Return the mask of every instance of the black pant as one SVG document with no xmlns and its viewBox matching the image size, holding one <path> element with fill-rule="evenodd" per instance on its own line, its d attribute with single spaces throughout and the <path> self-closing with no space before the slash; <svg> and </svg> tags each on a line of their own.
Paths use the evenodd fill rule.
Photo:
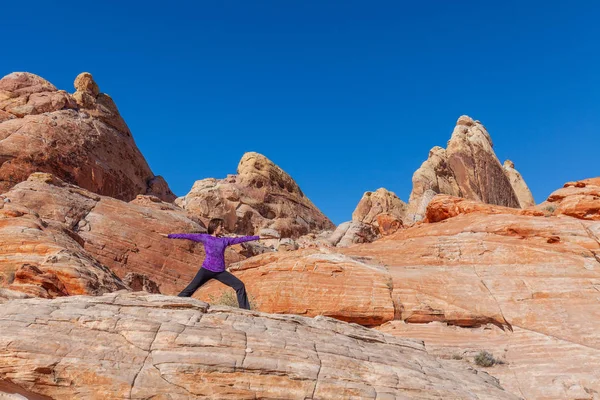
<svg viewBox="0 0 600 400">
<path fill-rule="evenodd" d="M 220 272 L 214 272 L 201 267 L 192 281 L 178 296 L 181 297 L 191 297 L 198 288 L 211 279 L 215 279 L 228 286 L 233 288 L 236 292 L 239 307 L 245 309 L 250 309 L 250 307 L 243 282 L 232 274 L 226 271 Z"/>
</svg>

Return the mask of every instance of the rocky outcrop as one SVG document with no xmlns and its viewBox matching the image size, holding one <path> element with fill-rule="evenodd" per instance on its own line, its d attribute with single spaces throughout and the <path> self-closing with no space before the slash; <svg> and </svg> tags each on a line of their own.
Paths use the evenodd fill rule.
<svg viewBox="0 0 600 400">
<path fill-rule="evenodd" d="M 509 160 L 506 160 L 503 165 L 503 170 L 511 185 L 519 201 L 520 208 L 525 208 L 534 206 L 535 202 L 532 194 L 521 175 L 515 168 L 513 162 Z"/>
<path fill-rule="evenodd" d="M 206 222 L 212 218 L 221 218 L 225 220 L 227 231 L 239 234 L 250 235 L 264 228 L 272 229 L 278 232 L 282 237 L 297 238 L 308 233 L 333 229 L 334 225 L 324 216 L 304 194 L 290 176 L 266 157 L 257 153 L 245 153 L 238 166 L 238 175 L 230 175 L 225 179 L 219 180 L 212 178 L 196 181 L 188 195 L 177 199 L 176 203 L 193 215 L 197 216 Z"/>
<path fill-rule="evenodd" d="M 324 315 L 342 320 L 372 326 L 394 319 L 394 307 L 391 296 L 391 279 L 385 267 L 364 259 L 348 257 L 332 251 L 308 249 L 294 252 L 269 253 L 257 256 L 232 266 L 230 270 L 245 283 L 247 289 L 260 311 L 275 313 L 289 313 L 309 316 Z M 220 297 L 223 290 L 232 290 L 217 282 L 210 282 L 195 293 L 197 298 L 207 301 Z"/>
<path fill-rule="evenodd" d="M 82 259 L 90 259 L 96 264 L 105 266 L 122 278 L 131 272 L 145 275 L 158 284 L 162 293 L 175 294 L 188 284 L 203 261 L 205 255 L 203 245 L 185 240 L 173 240 L 162 237 L 162 233 L 205 231 L 204 226 L 178 207 L 150 196 L 140 196 L 128 203 L 108 197 L 98 195 L 66 183 L 49 174 L 35 173 L 26 181 L 17 185 L 4 195 L 11 204 L 34 212 L 43 221 L 53 225 L 75 244 Z M 28 261 L 28 256 L 20 248 L 6 249 L 7 255 L 21 263 Z M 236 262 L 245 258 L 229 248 L 226 254 L 227 263 Z M 30 246 L 30 252 L 45 260 L 45 250 L 40 246 Z M 14 233 L 14 241 L 19 244 L 25 236 L 19 231 Z M 47 239 L 50 244 L 59 237 L 52 230 Z M 37 231 L 32 231 L 32 235 L 38 235 Z"/>
<path fill-rule="evenodd" d="M 520 200 L 526 205 L 528 201 L 526 194 L 527 187 L 522 178 L 514 168 L 503 168 L 493 150 L 493 144 L 488 133 L 483 125 L 467 116 L 460 116 L 446 149 L 436 146 L 430 152 L 428 158 L 413 175 L 413 189 L 409 200 L 408 213 L 408 218 L 414 221 L 418 221 L 422 219 L 428 203 L 435 194 L 446 194 L 490 204 L 516 208 L 521 207 Z M 514 177 L 516 190 L 510 182 Z"/>
<path fill-rule="evenodd" d="M 339 225 L 333 233 L 328 237 L 328 241 L 332 246 L 341 247 L 347 247 L 354 244 L 363 243 L 368 243 L 372 242 L 380 236 L 377 228 L 370 224 L 366 224 L 358 221 L 349 221 Z"/>
<path fill-rule="evenodd" d="M 429 202 L 425 216 L 425 222 L 433 223 L 442 221 L 462 214 L 479 213 L 486 215 L 497 214 L 523 215 L 534 216 L 545 216 L 544 212 L 533 209 L 517 209 L 508 207 L 496 206 L 475 201 L 467 200 L 462 198 L 445 195 L 437 195 Z"/>
<path fill-rule="evenodd" d="M 97 295 L 126 288 L 123 282 L 111 271 L 88 254 L 81 246 L 81 239 L 73 232 L 52 221 L 46 221 L 30 209 L 12 202 L 5 202 L 6 198 L 2 197 L 0 203 L 0 276 L 0 288 L 6 288 L 33 296 L 49 298 L 71 295 Z"/>
<path fill-rule="evenodd" d="M 423 217 L 429 201 L 437 194 L 441 193 L 459 197 L 461 197 L 462 193 L 455 178 L 453 173 L 448 164 L 448 158 L 445 149 L 437 146 L 430 150 L 428 158 L 414 174 L 412 179 L 413 187 L 409 200 L 408 212 L 410 217 L 414 220 L 419 220 Z"/>
<path fill-rule="evenodd" d="M 157 294 L 161 294 L 158 284 L 146 276 L 147 275 L 131 272 L 125 275 L 123 282 L 133 291 L 143 291 L 148 293 Z"/>
<path fill-rule="evenodd" d="M 409 324 L 399 321 L 392 321 L 376 329 L 403 338 L 416 338 L 424 341 L 427 351 L 443 359 L 452 360 L 456 363 L 483 369 L 491 375 L 499 379 L 502 385 L 507 391 L 525 399 L 581 399 L 596 400 L 600 391 L 596 370 L 584 366 L 597 365 L 600 361 L 600 352 L 582 344 L 515 326 L 512 331 L 501 329 L 493 325 L 486 325 L 476 328 L 467 329 L 438 322 L 423 324 Z M 490 353 L 496 362 L 488 367 L 478 366 L 477 359 L 483 352 Z"/>
<path fill-rule="evenodd" d="M 0 382 L 7 381 L 24 391 L 54 398 L 123 399 L 159 398 L 182 399 L 221 398 L 334 399 L 345 398 L 417 398 L 421 399 L 448 398 L 518 399 L 502 389 L 494 378 L 485 373 L 431 357 L 420 342 L 396 338 L 390 335 L 323 317 L 313 319 L 294 316 L 261 314 L 223 307 L 210 307 L 196 300 L 145 294 L 111 294 L 100 297 L 67 298 L 51 301 L 35 299 L 11 301 L 0 307 Z"/>
<path fill-rule="evenodd" d="M 580 219 L 600 221 L 600 178 L 593 178 L 584 180 L 566 183 L 564 187 L 552 193 L 544 203 L 540 204 L 537 208 L 552 215 L 564 215 Z"/>
<path fill-rule="evenodd" d="M 500 207 L 469 202 L 439 195 L 430 205 L 430 211 L 437 205 L 442 209 L 431 213 L 446 216 L 436 223 L 422 223 L 371 243 L 337 250 L 352 257 L 368 257 L 386 267 L 392 279 L 392 298 L 395 304 L 396 320 L 386 331 L 400 336 L 424 338 L 427 346 L 429 337 L 435 349 L 443 347 L 446 355 L 456 352 L 472 363 L 474 352 L 488 350 L 507 364 L 494 366 L 490 372 L 515 394 L 525 398 L 593 398 L 600 390 L 600 385 L 589 366 L 600 364 L 600 345 L 598 295 L 600 288 L 600 222 L 563 216 L 549 217 L 528 214 L 529 210 L 509 210 Z M 592 215 L 596 206 L 591 204 L 589 209 L 580 211 L 579 215 Z M 447 214 L 455 206 L 459 211 Z"/>
<path fill-rule="evenodd" d="M 403 224 L 406 212 L 407 205 L 401 200 L 394 193 L 389 191 L 384 188 L 381 188 L 374 192 L 366 192 L 357 206 L 352 215 L 352 220 L 379 227 L 378 216 L 385 216 L 389 220 L 393 218 Z"/>
<path fill-rule="evenodd" d="M 140 194 L 154 195 L 166 201 L 173 201 L 175 197 L 162 177 L 154 175 L 135 143 L 130 131 L 111 98 L 100 91 L 90 74 L 84 72 L 75 79 L 76 92 L 72 95 L 56 88 L 49 82 L 38 76 L 28 73 L 13 73 L 0 79 L 0 193 L 5 192 L 18 183 L 25 180 L 32 172 L 44 172 L 51 173 L 65 181 L 96 193 L 128 201 Z"/>
</svg>

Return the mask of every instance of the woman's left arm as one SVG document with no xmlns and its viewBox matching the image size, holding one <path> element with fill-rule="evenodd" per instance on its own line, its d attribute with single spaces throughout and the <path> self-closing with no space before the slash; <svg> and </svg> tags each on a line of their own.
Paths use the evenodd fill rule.
<svg viewBox="0 0 600 400">
<path fill-rule="evenodd" d="M 241 237 L 231 238 L 226 238 L 228 246 L 237 244 L 250 241 L 260 240 L 260 236 L 245 236 Z"/>
</svg>

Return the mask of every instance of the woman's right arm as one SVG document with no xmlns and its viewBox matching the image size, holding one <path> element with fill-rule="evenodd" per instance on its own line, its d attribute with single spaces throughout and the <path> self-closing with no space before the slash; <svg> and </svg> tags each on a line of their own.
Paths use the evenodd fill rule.
<svg viewBox="0 0 600 400">
<path fill-rule="evenodd" d="M 170 234 L 166 235 L 167 238 L 172 239 L 184 239 L 191 240 L 197 242 L 204 242 L 204 235 L 206 234 L 192 234 L 181 233 L 177 234 Z"/>
</svg>

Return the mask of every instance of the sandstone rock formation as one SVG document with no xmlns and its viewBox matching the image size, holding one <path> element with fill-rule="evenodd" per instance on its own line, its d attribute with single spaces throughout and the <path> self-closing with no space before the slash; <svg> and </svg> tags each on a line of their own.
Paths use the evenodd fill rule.
<svg viewBox="0 0 600 400">
<path fill-rule="evenodd" d="M 11 301 L 0 307 L 0 382 L 7 381 L 25 391 L 53 398 L 120 399 L 164 398 L 175 399 L 225 398 L 330 399 L 349 398 L 378 399 L 407 398 L 432 399 L 445 398 L 518 399 L 502 389 L 494 378 L 483 372 L 465 368 L 459 364 L 436 359 L 427 354 L 421 342 L 407 340 L 323 317 L 312 319 L 295 316 L 278 316 L 221 307 L 210 307 L 196 300 L 145 294 L 111 294 L 100 297 L 70 297 L 52 301 L 36 299 Z"/>
<path fill-rule="evenodd" d="M 553 215 L 564 215 L 580 219 L 600 221 L 600 177 L 566 183 L 563 188 L 552 193 L 545 202 L 539 205 L 538 209 L 545 211 Z"/>
<path fill-rule="evenodd" d="M 189 283 L 204 259 L 203 245 L 185 240 L 173 240 L 160 237 L 161 233 L 205 231 L 203 225 L 178 207 L 149 196 L 140 196 L 129 203 L 95 194 L 72 185 L 67 184 L 49 174 L 35 173 L 26 181 L 17 185 L 4 195 L 11 206 L 18 206 L 36 213 L 42 221 L 56 227 L 48 236 L 49 245 L 59 238 L 56 231 L 64 232 L 65 240 L 69 239 L 77 249 L 78 258 L 108 267 L 122 279 L 130 272 L 143 274 L 158 284 L 162 293 L 175 294 Z M 17 243 L 15 248 L 2 248 L 1 252 L 6 250 L 7 260 L 14 260 L 20 265 L 29 261 L 29 257 L 45 260 L 47 256 L 45 249 L 37 244 L 24 248 L 20 244 L 27 236 L 16 229 L 23 229 L 19 226 L 12 229 L 13 240 Z M 226 260 L 231 263 L 244 259 L 231 248 L 226 252 Z M 16 264 L 6 261 L 0 264 L 14 268 Z M 39 229 L 35 228 L 30 234 L 39 237 Z"/>
<path fill-rule="evenodd" d="M 509 213 L 507 208 L 481 205 L 475 210 L 468 201 L 439 196 L 429 206 L 428 215 L 446 215 L 440 222 L 419 224 L 372 243 L 336 250 L 354 257 L 369 257 L 385 266 L 392 277 L 392 297 L 395 304 L 396 319 L 408 324 L 394 323 L 385 328 L 388 332 L 408 337 L 424 336 L 425 341 L 437 334 L 443 335 L 430 340 L 436 348 L 444 347 L 446 353 L 457 351 L 471 359 L 475 350 L 489 350 L 508 363 L 492 368 L 502 385 L 523 398 L 594 398 L 600 391 L 600 382 L 592 365 L 600 365 L 600 341 L 598 297 L 600 290 L 600 221 L 565 217 L 543 217 L 531 210 L 515 210 Z M 581 209 L 578 215 L 593 215 L 594 203 L 578 202 L 592 207 L 586 211 Z M 447 202 L 459 208 L 448 215 Z M 440 206 L 441 212 L 431 209 Z"/>
<path fill-rule="evenodd" d="M 5 192 L 17 183 L 25 180 L 32 172 L 49 172 L 66 181 L 96 193 L 128 201 L 140 194 L 154 195 L 166 201 L 173 201 L 175 197 L 162 177 L 154 175 L 135 143 L 131 133 L 112 99 L 107 95 L 100 92 L 91 75 L 87 73 L 80 74 L 75 81 L 76 92 L 72 95 L 57 89 L 49 82 L 38 76 L 28 73 L 11 73 L 0 80 L 0 193 Z"/>
<path fill-rule="evenodd" d="M 307 233 L 333 229 L 334 225 L 325 217 L 303 193 L 291 177 L 271 161 L 262 155 L 255 153 L 245 153 L 238 166 L 238 175 L 230 175 L 225 179 L 219 180 L 212 178 L 196 181 L 188 195 L 177 199 L 176 203 L 193 215 L 200 217 L 205 222 L 212 218 L 221 218 L 225 220 L 227 231 L 242 234 L 253 234 L 262 228 L 275 229 L 282 237 L 297 238 Z"/>
<path fill-rule="evenodd" d="M 328 241 L 334 246 L 341 247 L 347 247 L 354 244 L 361 243 L 370 243 L 379 237 L 378 228 L 370 224 L 363 223 L 358 221 L 349 221 L 339 225 L 333 233 L 328 237 Z"/>
<path fill-rule="evenodd" d="M 124 284 L 115 274 L 84 251 L 76 234 L 51 221 L 46 221 L 24 206 L 4 201 L 2 196 L 0 203 L 0 288 L 5 288 L 34 296 L 50 298 L 61 296 L 85 294 L 97 295 L 126 288 Z"/>
<path fill-rule="evenodd" d="M 446 194 L 491 204 L 517 208 L 521 207 L 520 200 L 525 204 L 532 200 L 527 197 L 528 190 L 522 178 L 517 171 L 507 165 L 505 170 L 498 160 L 493 150 L 493 144 L 488 133 L 483 125 L 467 116 L 461 116 L 458 120 L 446 150 L 436 146 L 430 152 L 428 158 L 413 175 L 413 189 L 410 196 L 408 210 L 408 218 L 416 221 L 421 220 L 428 203 L 435 194 Z"/>
<path fill-rule="evenodd" d="M 394 193 L 389 191 L 384 188 L 381 188 L 374 192 L 366 192 L 357 206 L 352 215 L 352 220 L 379 227 L 378 220 L 378 216 L 386 216 L 388 220 L 393 218 L 403 224 L 406 212 L 407 205 L 401 200 Z"/>
<path fill-rule="evenodd" d="M 532 194 L 521 175 L 515 168 L 514 164 L 511 160 L 506 160 L 503 165 L 503 169 L 505 174 L 508 179 L 519 201 L 520 208 L 525 208 L 534 206 L 535 202 Z"/>
<path fill-rule="evenodd" d="M 268 253 L 254 257 L 232 266 L 230 270 L 245 283 L 247 291 L 254 299 L 260 311 L 276 313 L 287 313 L 311 316 L 322 315 L 370 326 L 381 324 L 394 318 L 394 306 L 391 296 L 391 282 L 389 274 L 385 267 L 364 259 L 358 259 L 325 250 L 308 249 L 295 252 Z M 218 297 L 223 290 L 232 290 L 216 281 L 203 286 L 194 297 L 207 301 Z"/>
<path fill-rule="evenodd" d="M 425 221 L 430 223 L 442 221 L 462 214 L 477 213 L 482 213 L 487 215 L 496 214 L 527 215 L 530 216 L 545 216 L 544 212 L 533 209 L 518 209 L 487 204 L 462 198 L 445 195 L 436 195 L 429 203 L 425 216 Z"/>
<path fill-rule="evenodd" d="M 158 284 L 146 276 L 147 275 L 131 272 L 125 275 L 123 282 L 133 291 L 143 291 L 148 293 L 157 294 L 161 294 Z"/>
<path fill-rule="evenodd" d="M 600 358 L 599 351 L 578 343 L 515 326 L 513 331 L 502 330 L 495 326 L 489 325 L 467 329 L 438 322 L 423 324 L 409 324 L 399 321 L 391 321 L 377 329 L 401 338 L 417 338 L 424 341 L 427 351 L 443 359 L 463 360 L 456 362 L 481 368 L 493 376 L 499 379 L 505 390 L 525 399 L 581 399 L 596 400 L 599 394 L 597 373 L 594 367 L 586 367 L 598 365 Z M 487 352 L 500 362 L 488 368 L 478 367 L 474 359 L 482 352 Z"/>
</svg>

